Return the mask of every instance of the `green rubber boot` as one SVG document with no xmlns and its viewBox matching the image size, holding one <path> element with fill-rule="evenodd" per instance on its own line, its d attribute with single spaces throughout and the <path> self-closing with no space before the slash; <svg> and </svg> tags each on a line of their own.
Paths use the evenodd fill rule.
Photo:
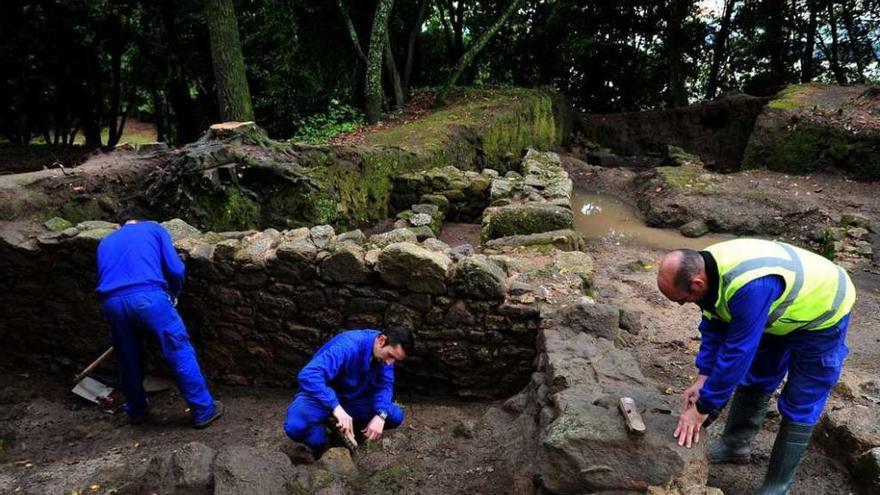
<svg viewBox="0 0 880 495">
<path fill-rule="evenodd" d="M 722 436 L 710 443 L 708 455 L 710 463 L 734 463 L 745 464 L 750 461 L 752 440 L 763 424 L 769 405 L 770 394 L 765 394 L 746 388 L 738 388 L 731 401 L 731 407 Z"/>
<path fill-rule="evenodd" d="M 796 469 L 805 452 L 811 438 L 815 426 L 799 423 L 783 419 L 772 450 L 768 470 L 763 483 L 757 494 L 762 495 L 786 495 L 793 481 Z"/>
</svg>

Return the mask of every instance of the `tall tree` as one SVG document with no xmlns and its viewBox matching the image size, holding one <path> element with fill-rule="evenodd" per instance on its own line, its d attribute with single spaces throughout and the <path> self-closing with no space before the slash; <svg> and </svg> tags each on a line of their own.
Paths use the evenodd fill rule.
<svg viewBox="0 0 880 495">
<path fill-rule="evenodd" d="M 254 114 L 247 80 L 236 18 L 232 0 L 206 0 L 206 15 L 210 36 L 211 49 L 218 103 L 221 119 L 228 121 L 254 121 Z"/>
<path fill-rule="evenodd" d="M 669 77 L 666 101 L 669 106 L 686 106 L 688 102 L 687 96 L 684 57 L 684 48 L 687 42 L 684 30 L 684 24 L 689 8 L 692 4 L 692 0 L 669 0 L 667 7 L 666 58 Z"/>
<path fill-rule="evenodd" d="M 382 68 L 386 42 L 388 21 L 393 4 L 393 0 L 378 0 L 372 26 L 369 46 L 367 54 L 367 62 L 365 80 L 365 114 L 368 122 L 375 123 L 381 118 L 383 97 L 382 80 Z"/>
<path fill-rule="evenodd" d="M 789 49 L 786 29 L 788 21 L 786 0 L 766 0 L 765 5 L 767 15 L 766 30 L 766 44 L 769 57 L 769 81 L 771 85 L 782 85 L 788 80 L 788 57 Z"/>
<path fill-rule="evenodd" d="M 816 0 L 807 0 L 808 18 L 805 41 L 801 56 L 801 68 L 800 81 L 803 83 L 812 81 L 814 74 L 814 57 L 816 38 L 817 21 L 818 11 L 821 7 Z"/>
<path fill-rule="evenodd" d="M 485 31 L 480 36 L 466 52 L 460 57 L 455 66 L 451 75 L 446 83 L 449 86 L 455 85 L 458 80 L 466 68 L 470 65 L 492 37 L 497 33 L 511 15 L 518 7 L 522 0 L 510 0 L 509 4 L 492 25 Z"/>
<path fill-rule="evenodd" d="M 831 45 L 830 50 L 826 50 L 830 65 L 835 78 L 838 84 L 846 84 L 847 80 L 846 75 L 841 65 L 839 57 L 839 40 L 837 20 L 833 0 L 827 0 L 826 5 L 831 37 Z"/>
<path fill-rule="evenodd" d="M 414 54 L 416 43 L 421 32 L 428 6 L 429 6 L 429 0 L 419 0 L 419 5 L 416 17 L 411 27 L 408 39 L 405 64 L 404 68 L 403 85 L 403 89 L 405 93 L 409 94 L 410 88 Z"/>
<path fill-rule="evenodd" d="M 718 30 L 715 34 L 713 41 L 712 59 L 708 79 L 706 91 L 706 98 L 710 99 L 714 98 L 718 87 L 718 82 L 721 64 L 726 57 L 726 46 L 730 31 L 732 17 L 736 2 L 736 0 L 726 0 L 723 11 Z"/>
</svg>

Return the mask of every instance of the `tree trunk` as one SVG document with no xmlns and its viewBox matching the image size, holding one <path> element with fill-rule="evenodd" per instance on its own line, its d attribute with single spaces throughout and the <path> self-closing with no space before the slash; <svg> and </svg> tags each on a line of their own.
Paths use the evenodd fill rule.
<svg viewBox="0 0 880 495">
<path fill-rule="evenodd" d="M 766 34 L 767 46 L 767 50 L 769 53 L 769 66 L 771 77 L 771 84 L 776 85 L 782 85 L 788 80 L 787 71 L 788 45 L 785 30 L 787 16 L 786 13 L 786 2 L 783 0 L 768 0 L 765 5 L 768 10 L 768 18 Z"/>
<path fill-rule="evenodd" d="M 812 81 L 814 74 L 814 61 L 815 39 L 817 24 L 817 12 L 819 7 L 814 0 L 807 0 L 807 6 L 809 13 L 809 19 L 806 31 L 806 39 L 801 59 L 801 74 L 800 81 L 804 83 Z"/>
<path fill-rule="evenodd" d="M 248 86 L 236 19 L 232 0 L 207 0 L 206 5 L 206 14 L 210 37 L 211 50 L 220 116 L 223 121 L 254 121 L 254 115 Z"/>
<path fill-rule="evenodd" d="M 730 30 L 730 26 L 734 9 L 737 0 L 726 0 L 719 30 L 713 41 L 713 53 L 706 93 L 706 99 L 714 99 L 719 83 L 718 79 L 722 60 L 726 57 L 726 45 Z"/>
<path fill-rule="evenodd" d="M 858 74 L 857 79 L 859 83 L 865 83 L 866 79 L 864 73 L 864 43 L 862 42 L 860 33 L 854 21 L 850 1 L 841 2 L 843 22 L 847 32 L 847 41 L 849 45 L 849 51 L 852 55 L 856 64 Z"/>
<path fill-rule="evenodd" d="M 154 87 L 151 92 L 154 111 L 154 121 L 156 128 L 158 142 L 167 142 L 168 140 L 166 126 L 165 104 L 163 98 L 162 98 L 158 89 Z"/>
<path fill-rule="evenodd" d="M 455 60 L 452 55 L 454 51 L 454 44 L 451 25 L 449 21 L 447 20 L 445 11 L 444 2 L 446 0 L 436 0 L 438 8 L 438 16 L 442 25 L 447 52 L 450 60 Z"/>
<path fill-rule="evenodd" d="M 402 109 L 405 103 L 405 99 L 400 76 L 392 51 L 390 41 L 390 35 L 387 33 L 388 29 L 386 26 L 386 31 L 384 55 L 386 69 L 388 76 L 392 83 L 393 93 L 396 109 Z"/>
<path fill-rule="evenodd" d="M 838 56 L 839 52 L 839 44 L 837 28 L 837 23 L 834 8 L 834 4 L 833 0 L 828 0 L 827 3 L 828 19 L 831 36 L 831 46 L 829 56 L 829 60 L 833 73 L 838 84 L 847 84 L 847 79 L 845 73 L 840 65 Z"/>
<path fill-rule="evenodd" d="M 504 11 L 490 28 L 483 32 L 470 48 L 463 54 L 456 64 L 450 77 L 447 81 L 446 86 L 454 86 L 464 71 L 472 62 L 489 41 L 500 29 L 513 12 L 517 9 L 522 0 L 510 0 L 510 2 Z"/>
<path fill-rule="evenodd" d="M 685 85 L 684 47 L 687 42 L 684 32 L 683 25 L 687 16 L 688 9 L 691 4 L 691 0 L 669 0 L 667 22 L 666 50 L 667 68 L 669 72 L 669 90 L 666 96 L 667 104 L 672 107 L 687 106 L 687 93 Z"/>
<path fill-rule="evenodd" d="M 411 28 L 408 39 L 404 72 L 403 86 L 404 95 L 408 95 L 410 91 L 412 69 L 415 45 L 421 30 L 427 10 L 429 4 L 429 0 L 420 0 L 417 16 Z"/>
<path fill-rule="evenodd" d="M 337 4 L 346 26 L 346 28 L 351 39 L 359 59 L 365 64 L 367 61 L 367 57 L 362 48 L 357 32 L 349 14 L 342 1 L 343 0 L 337 0 Z"/>
<path fill-rule="evenodd" d="M 382 101 L 383 97 L 382 82 L 382 64 L 386 41 L 388 20 L 393 4 L 393 0 L 379 0 L 376 9 L 373 22 L 367 56 L 367 63 L 365 81 L 365 110 L 366 118 L 369 123 L 376 123 L 381 117 Z"/>
<path fill-rule="evenodd" d="M 92 52 L 89 58 L 89 69 L 91 80 L 91 102 L 86 104 L 87 109 L 82 118 L 82 125 L 85 138 L 85 146 L 97 148 L 101 146 L 101 130 L 102 126 L 101 118 L 103 111 L 103 95 L 98 54 L 99 49 L 96 44 L 91 47 Z"/>
<path fill-rule="evenodd" d="M 124 46 L 118 39 L 111 42 L 110 51 L 112 82 L 110 101 L 110 107 L 108 113 L 108 139 L 106 147 L 110 149 L 114 148 L 119 141 L 122 135 L 118 135 L 119 130 L 117 127 L 117 117 L 119 113 L 122 86 L 121 67 L 121 59 Z"/>
</svg>

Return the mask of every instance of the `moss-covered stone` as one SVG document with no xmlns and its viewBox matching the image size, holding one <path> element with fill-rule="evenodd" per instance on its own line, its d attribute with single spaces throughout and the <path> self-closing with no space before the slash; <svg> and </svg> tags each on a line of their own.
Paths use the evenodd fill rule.
<svg viewBox="0 0 880 495">
<path fill-rule="evenodd" d="M 759 117 L 743 156 L 742 167 L 746 169 L 765 168 L 783 173 L 804 174 L 831 168 L 841 169 L 854 178 L 861 180 L 875 180 L 880 178 L 880 133 L 874 126 L 864 124 L 864 119 L 872 117 L 865 115 L 865 109 L 876 105 L 877 92 L 865 86 L 844 87 L 814 84 L 787 87 L 772 100 Z"/>
<path fill-rule="evenodd" d="M 63 218 L 55 216 L 44 222 L 44 226 L 49 230 L 53 232 L 60 232 L 74 226 L 71 222 Z"/>
<path fill-rule="evenodd" d="M 542 232 L 572 228 L 574 219 L 572 211 L 568 208 L 556 205 L 546 204 L 518 204 L 488 209 L 484 215 L 481 233 L 482 239 L 486 240 L 509 236 L 524 234 L 532 234 Z"/>
</svg>

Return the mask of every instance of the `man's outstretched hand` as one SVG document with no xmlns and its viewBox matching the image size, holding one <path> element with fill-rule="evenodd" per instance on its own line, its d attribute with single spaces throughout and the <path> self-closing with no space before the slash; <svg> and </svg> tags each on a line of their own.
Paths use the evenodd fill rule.
<svg viewBox="0 0 880 495">
<path fill-rule="evenodd" d="M 362 432 L 368 440 L 373 441 L 378 441 L 381 437 L 383 433 L 385 421 L 377 415 L 373 417 L 373 418 Z"/>
<path fill-rule="evenodd" d="M 343 434 L 347 436 L 353 436 L 353 421 L 351 416 L 343 409 L 341 405 L 337 405 L 335 409 L 333 410 L 333 414 L 337 421 Z"/>
<path fill-rule="evenodd" d="M 679 446 L 683 446 L 690 449 L 694 443 L 699 443 L 701 427 L 708 415 L 699 413 L 695 405 L 691 405 L 682 412 L 677 426 L 675 430 L 674 435 L 677 439 Z"/>
</svg>

